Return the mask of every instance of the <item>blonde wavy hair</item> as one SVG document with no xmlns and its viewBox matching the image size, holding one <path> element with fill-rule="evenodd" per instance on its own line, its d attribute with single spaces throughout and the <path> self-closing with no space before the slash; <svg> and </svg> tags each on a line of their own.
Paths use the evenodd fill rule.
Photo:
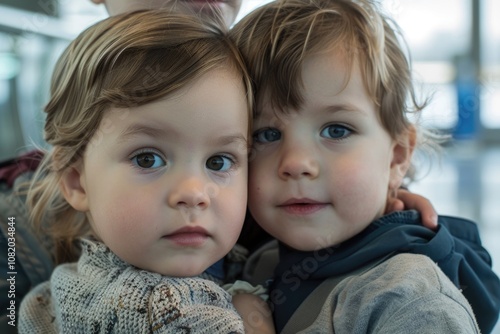
<svg viewBox="0 0 500 334">
<path fill-rule="evenodd" d="M 181 89 L 215 68 L 229 68 L 239 75 L 246 90 L 249 114 L 251 120 L 252 101 L 253 97 L 251 85 L 242 59 L 237 49 L 227 35 L 222 19 L 218 16 L 203 19 L 192 15 L 173 13 L 165 10 L 135 12 L 109 18 L 94 25 L 83 32 L 69 45 L 60 58 L 55 68 L 51 84 L 51 97 L 45 108 L 46 118 L 44 131 L 45 139 L 52 147 L 45 156 L 29 187 L 27 201 L 31 221 L 39 232 L 50 235 L 54 244 L 54 260 L 56 264 L 76 260 L 79 253 L 78 238 L 90 234 L 90 225 L 84 213 L 77 212 L 66 202 L 59 189 L 60 179 L 64 172 L 81 158 L 88 144 L 95 134 L 104 115 L 111 107 L 124 108 L 143 105 L 167 96 Z"/>
<path fill-rule="evenodd" d="M 381 122 L 392 138 L 397 140 L 400 134 L 413 130 L 420 113 L 428 104 L 428 98 L 419 103 L 413 84 L 409 57 L 406 53 L 404 39 L 397 24 L 381 12 L 374 1 L 364 0 L 277 0 L 262 6 L 246 16 L 234 26 L 230 33 L 242 53 L 253 81 L 256 101 L 254 113 L 258 113 L 265 96 L 276 112 L 285 112 L 288 107 L 297 110 L 303 102 L 303 88 L 301 71 L 304 60 L 309 56 L 324 52 L 334 51 L 345 60 L 346 66 L 351 67 L 354 60 L 359 61 L 366 88 L 377 108 Z M 433 150 L 438 148 L 436 140 L 441 137 L 423 129 L 418 129 L 418 143 Z M 409 176 L 413 175 L 413 171 L 409 171 Z"/>
</svg>

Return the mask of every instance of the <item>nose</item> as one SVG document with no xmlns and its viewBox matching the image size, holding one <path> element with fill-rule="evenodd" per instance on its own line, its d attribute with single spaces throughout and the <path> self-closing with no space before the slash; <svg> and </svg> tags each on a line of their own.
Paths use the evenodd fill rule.
<svg viewBox="0 0 500 334">
<path fill-rule="evenodd" d="M 312 148 L 292 146 L 285 149 L 282 155 L 278 169 L 279 177 L 284 180 L 291 179 L 297 180 L 303 178 L 315 179 L 319 174 L 319 165 Z"/>
<path fill-rule="evenodd" d="M 168 196 L 168 205 L 173 208 L 182 208 L 184 209 L 189 208 L 206 209 L 210 204 L 210 198 L 208 190 L 206 186 L 206 182 L 197 177 L 191 177 L 182 180 L 173 186 Z"/>
</svg>

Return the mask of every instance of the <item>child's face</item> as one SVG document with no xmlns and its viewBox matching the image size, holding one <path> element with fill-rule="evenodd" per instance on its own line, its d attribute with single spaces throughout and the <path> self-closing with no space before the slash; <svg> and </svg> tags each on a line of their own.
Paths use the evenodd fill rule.
<svg viewBox="0 0 500 334">
<path fill-rule="evenodd" d="M 228 253 L 235 243 L 240 232 L 245 215 L 247 196 L 247 149 L 248 115 L 245 94 L 241 80 L 232 71 L 217 69 L 206 74 L 193 84 L 165 99 L 130 109 L 111 109 L 106 115 L 85 153 L 79 179 L 84 199 L 83 203 L 95 234 L 118 256 L 129 263 L 140 268 L 170 276 L 190 276 L 197 275 Z"/>
<path fill-rule="evenodd" d="M 352 237 L 361 231 L 373 220 L 383 214 L 388 196 L 388 189 L 401 181 L 399 158 L 401 149 L 381 125 L 375 105 L 365 89 L 358 62 L 354 62 L 350 79 L 345 87 L 345 79 L 348 72 L 341 56 L 329 52 L 307 58 L 302 68 L 305 100 L 300 110 L 288 110 L 289 114 L 277 117 L 263 100 L 261 114 L 256 117 L 254 125 L 254 150 L 249 168 L 249 207 L 253 216 L 262 227 L 275 237 L 293 248 L 301 250 L 313 250 L 335 245 Z"/>
</svg>

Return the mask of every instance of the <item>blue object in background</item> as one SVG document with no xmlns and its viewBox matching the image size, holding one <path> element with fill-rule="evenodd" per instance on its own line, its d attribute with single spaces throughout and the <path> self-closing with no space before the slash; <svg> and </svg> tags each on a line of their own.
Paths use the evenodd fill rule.
<svg viewBox="0 0 500 334">
<path fill-rule="evenodd" d="M 479 130 L 480 94 L 480 86 L 476 78 L 475 72 L 476 73 L 474 64 L 471 58 L 464 56 L 458 56 L 455 58 L 456 74 L 455 84 L 457 93 L 458 111 L 457 123 L 453 131 L 453 138 L 460 140 L 470 140 L 477 139 Z"/>
<path fill-rule="evenodd" d="M 474 82 L 457 82 L 458 118 L 457 123 L 453 131 L 453 137 L 458 140 L 465 139 L 477 139 L 479 125 L 478 123 L 480 106 L 480 86 Z"/>
</svg>

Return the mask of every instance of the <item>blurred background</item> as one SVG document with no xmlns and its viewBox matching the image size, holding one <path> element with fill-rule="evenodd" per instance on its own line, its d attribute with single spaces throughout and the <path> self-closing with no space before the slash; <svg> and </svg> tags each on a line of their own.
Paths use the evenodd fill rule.
<svg viewBox="0 0 500 334">
<path fill-rule="evenodd" d="M 442 156 L 420 174 L 418 180 L 409 187 L 414 192 L 429 198 L 440 214 L 461 216 L 477 221 L 485 247 L 493 257 L 494 268 L 500 275 L 500 20 L 496 17 L 500 11 L 500 0 L 381 0 L 384 10 L 392 16 L 402 29 L 411 53 L 416 78 L 420 83 L 419 90 L 423 95 L 433 94 L 431 106 L 423 112 L 423 121 L 426 126 L 446 131 L 454 140 L 444 148 Z M 103 6 L 93 5 L 90 0 L 0 0 L 0 162 L 31 149 L 36 145 L 43 145 L 42 134 L 43 115 L 41 111 L 47 101 L 50 78 L 55 61 L 70 40 L 91 24 L 108 16 Z M 244 0 L 240 17 L 269 0 Z M 500 324 L 493 333 L 500 334 Z"/>
</svg>

